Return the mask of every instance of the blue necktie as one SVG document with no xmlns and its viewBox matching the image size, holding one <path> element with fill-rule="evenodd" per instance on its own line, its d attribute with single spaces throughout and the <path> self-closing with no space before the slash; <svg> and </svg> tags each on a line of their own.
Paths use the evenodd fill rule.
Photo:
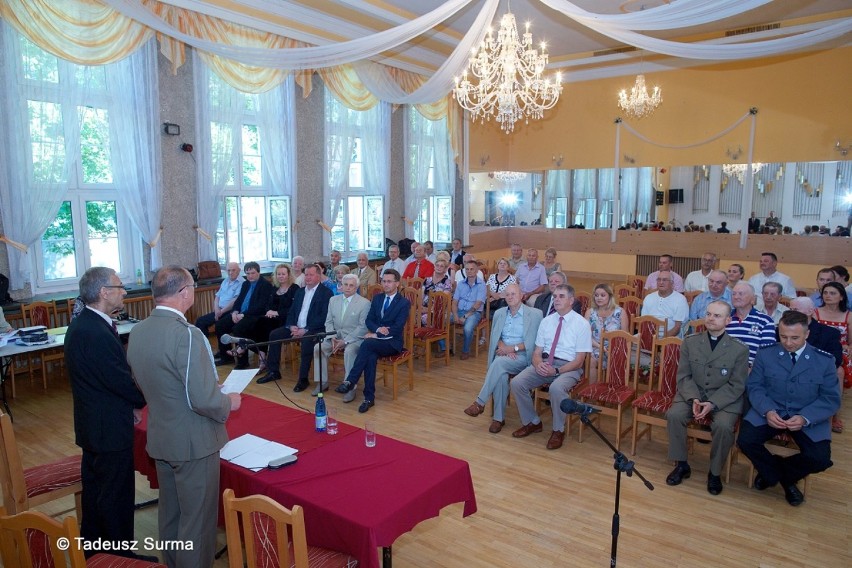
<svg viewBox="0 0 852 568">
<path fill-rule="evenodd" d="M 384 301 L 381 313 L 381 316 L 383 319 L 385 311 L 388 309 L 390 302 L 390 297 L 386 296 L 385 300 Z"/>
<path fill-rule="evenodd" d="M 248 291 L 241 306 L 240 313 L 245 313 L 249 308 L 252 295 L 257 282 L 256 281 L 251 283 Z"/>
</svg>

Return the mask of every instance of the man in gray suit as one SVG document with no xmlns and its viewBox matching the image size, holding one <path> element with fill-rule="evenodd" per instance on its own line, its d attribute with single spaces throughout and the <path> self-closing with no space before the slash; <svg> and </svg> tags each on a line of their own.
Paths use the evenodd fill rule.
<svg viewBox="0 0 852 568">
<path fill-rule="evenodd" d="M 370 301 L 358 295 L 359 277 L 351 273 L 343 276 L 340 288 L 342 294 L 334 296 L 329 300 L 328 311 L 325 323 L 325 332 L 337 332 L 336 336 L 328 336 L 314 347 L 314 370 L 316 386 L 311 395 L 317 396 L 320 391 L 320 368 L 322 373 L 322 390 L 328 390 L 328 358 L 332 353 L 343 351 L 345 376 L 348 376 L 356 357 L 364 336 L 368 332 L 365 322 L 370 306 Z M 355 389 L 344 394 L 343 401 L 350 402 L 355 399 Z"/>
<path fill-rule="evenodd" d="M 530 359 L 539 325 L 543 317 L 540 309 L 527 307 L 521 301 L 522 294 L 519 285 L 511 284 L 505 290 L 507 306 L 497 310 L 493 316 L 487 370 L 484 384 L 477 398 L 464 412 L 471 416 L 477 416 L 483 412 L 485 403 L 492 395 L 494 399 L 494 407 L 493 420 L 488 430 L 492 433 L 499 433 L 505 423 L 504 413 L 509 391 L 508 374 L 517 374 L 530 365 Z"/>
<path fill-rule="evenodd" d="M 362 251 L 357 254 L 357 267 L 351 272 L 359 278 L 359 286 L 369 286 L 377 283 L 377 275 L 375 270 L 369 266 L 369 261 L 367 253 Z"/>
<path fill-rule="evenodd" d="M 231 412 L 240 408 L 240 394 L 224 394 L 220 391 L 212 350 L 203 332 L 188 322 L 184 314 L 195 302 L 195 285 L 189 272 L 178 266 L 166 266 L 156 272 L 151 288 L 156 306 L 150 316 L 135 326 L 130 335 L 128 357 L 138 385 L 148 403 L 147 453 L 155 460 L 160 489 L 158 520 L 160 542 L 192 541 L 192 547 L 182 547 L 178 550 L 165 549 L 163 553 L 165 563 L 171 568 L 212 566 L 216 549 L 220 468 L 219 451 L 229 439 L 224 424 Z"/>
<path fill-rule="evenodd" d="M 744 344 L 724 332 L 731 319 L 731 307 L 726 301 L 718 300 L 707 305 L 704 321 L 706 332 L 692 335 L 686 338 L 682 344 L 677 375 L 677 391 L 673 404 L 667 413 L 669 444 L 669 459 L 678 463 L 666 479 L 668 485 L 678 485 L 692 474 L 687 459 L 687 424 L 694 419 L 712 418 L 711 432 L 712 438 L 707 486 L 708 492 L 715 496 L 722 492 L 721 470 L 734 442 L 734 428 L 743 408 L 745 386 L 748 373 L 748 362 L 749 350 Z"/>
</svg>

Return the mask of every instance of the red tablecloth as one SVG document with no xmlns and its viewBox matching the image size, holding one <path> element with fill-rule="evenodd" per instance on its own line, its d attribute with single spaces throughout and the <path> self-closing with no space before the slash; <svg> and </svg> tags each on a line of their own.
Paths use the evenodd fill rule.
<svg viewBox="0 0 852 568">
<path fill-rule="evenodd" d="M 227 428 L 232 439 L 247 432 L 300 449 L 297 463 L 278 470 L 266 470 L 256 473 L 222 460 L 221 489 L 232 487 L 237 496 L 265 494 L 287 507 L 297 504 L 304 508 L 307 537 L 310 544 L 349 553 L 358 558 L 363 567 L 377 568 L 379 564 L 377 548 L 391 546 L 398 536 L 410 530 L 420 522 L 438 515 L 441 508 L 452 503 L 465 502 L 464 516 L 476 513 L 476 503 L 472 480 L 467 462 L 380 435 L 374 448 L 366 448 L 362 430 L 341 422 L 337 437 L 315 432 L 312 414 L 246 395 L 239 410 L 228 419 Z M 145 452 L 147 417 L 136 427 L 134 451 L 136 469 L 148 477 L 152 487 L 157 487 L 155 465 Z"/>
</svg>

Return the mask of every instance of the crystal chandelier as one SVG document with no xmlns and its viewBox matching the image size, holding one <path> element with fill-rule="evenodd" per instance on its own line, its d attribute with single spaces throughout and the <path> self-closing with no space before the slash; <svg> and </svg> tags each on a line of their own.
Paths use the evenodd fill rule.
<svg viewBox="0 0 852 568">
<path fill-rule="evenodd" d="M 548 62 L 548 55 L 542 42 L 540 52 L 534 48 L 528 22 L 522 40 L 518 33 L 515 18 L 512 13 L 506 13 L 501 19 L 499 31 L 495 40 L 490 28 L 477 53 L 475 51 L 469 59 L 469 69 L 465 71 L 461 79 L 455 78 L 454 96 L 460 105 L 472 115 L 474 122 L 478 117 L 482 123 L 494 116 L 504 132 L 512 132 L 517 120 L 541 119 L 544 111 L 552 108 L 556 103 L 562 90 L 561 74 L 557 73 L 554 80 L 544 79 L 542 75 Z M 473 84 L 468 78 L 468 71 L 478 80 L 478 84 Z"/>
<path fill-rule="evenodd" d="M 661 89 L 657 86 L 654 87 L 652 95 L 649 95 L 645 82 L 645 78 L 643 74 L 638 74 L 635 83 L 630 91 L 630 95 L 628 96 L 626 89 L 621 90 L 618 96 L 618 103 L 620 108 L 628 115 L 640 119 L 649 115 L 662 103 Z"/>
<path fill-rule="evenodd" d="M 729 177 L 736 177 L 740 183 L 743 183 L 748 164 L 723 164 L 722 167 L 723 174 Z M 762 163 L 753 163 L 752 166 L 753 176 L 756 176 L 759 171 L 763 168 L 764 164 Z"/>
<path fill-rule="evenodd" d="M 493 178 L 505 183 L 511 183 L 519 181 L 527 177 L 527 173 L 523 172 L 507 171 L 493 171 L 492 174 Z"/>
</svg>

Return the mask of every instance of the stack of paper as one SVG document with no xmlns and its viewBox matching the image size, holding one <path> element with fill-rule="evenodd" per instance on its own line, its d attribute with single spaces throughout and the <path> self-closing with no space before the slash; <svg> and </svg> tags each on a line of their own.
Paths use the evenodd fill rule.
<svg viewBox="0 0 852 568">
<path fill-rule="evenodd" d="M 251 434 L 246 434 L 228 442 L 220 452 L 220 458 L 256 472 L 266 468 L 270 462 L 291 455 L 296 454 L 298 450 L 280 443 L 267 440 Z"/>
</svg>

